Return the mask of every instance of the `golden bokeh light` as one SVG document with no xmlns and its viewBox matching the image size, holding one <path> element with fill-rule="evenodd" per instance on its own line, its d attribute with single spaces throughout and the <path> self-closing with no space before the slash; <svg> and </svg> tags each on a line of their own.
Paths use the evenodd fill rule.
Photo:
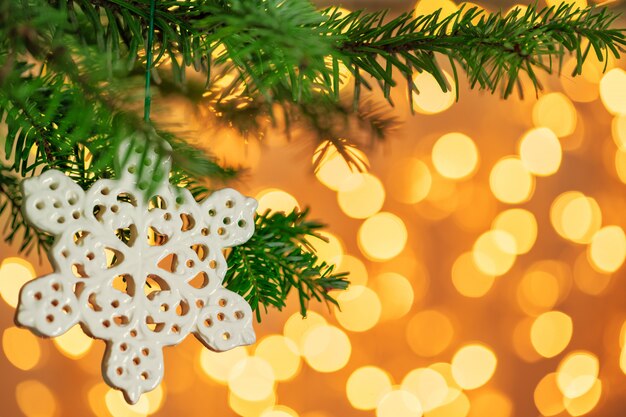
<svg viewBox="0 0 626 417">
<path fill-rule="evenodd" d="M 298 201 L 290 194 L 282 190 L 274 188 L 269 188 L 258 193 L 255 197 L 257 199 L 258 203 L 257 213 L 263 214 L 268 210 L 278 212 L 282 212 L 286 214 L 291 213 L 294 209 L 299 210 L 300 208 Z"/>
<path fill-rule="evenodd" d="M 248 353 L 245 347 L 238 347 L 227 351 L 218 353 L 207 349 L 200 349 L 199 360 L 202 371 L 212 379 L 223 384 L 227 384 L 231 370 L 232 370 L 235 365 L 248 356 Z"/>
<path fill-rule="evenodd" d="M 450 88 L 445 93 L 433 75 L 424 71 L 414 77 L 413 80 L 415 87 L 412 97 L 414 107 L 417 112 L 425 114 L 433 114 L 440 113 L 448 109 L 454 104 L 456 97 L 454 87 L 454 80 L 447 72 L 443 71 L 445 77 Z M 428 1 L 438 4 L 437 8 L 441 7 L 442 0 L 422 0 L 419 2 Z M 453 3 L 448 0 L 443 0 L 443 1 Z"/>
<path fill-rule="evenodd" d="M 451 0 L 418 0 L 415 7 L 414 12 L 415 16 L 419 16 L 431 14 L 441 9 L 440 15 L 440 19 L 448 16 L 452 14 L 458 10 L 458 6 Z"/>
<path fill-rule="evenodd" d="M 452 323 L 448 317 L 440 311 L 434 310 L 426 310 L 418 313 L 410 319 L 406 328 L 406 333 L 407 341 L 412 350 L 419 356 L 424 357 L 433 357 L 438 355 L 448 348 L 454 336 L 454 328 Z"/>
<path fill-rule="evenodd" d="M 27 330 L 14 327 L 7 327 L 2 333 L 2 347 L 4 355 L 12 365 L 19 369 L 26 371 L 35 367 L 39 362 L 42 354 L 39 339 Z"/>
<path fill-rule="evenodd" d="M 414 292 L 410 281 L 403 275 L 393 272 L 387 272 L 378 275 L 374 281 L 373 288 L 380 298 L 380 302 L 382 307 L 381 316 L 381 320 L 391 320 L 398 319 L 406 315 L 412 309 L 414 298 Z"/>
<path fill-rule="evenodd" d="M 604 74 L 600 83 L 600 96 L 605 107 L 612 114 L 626 115 L 626 100 L 623 99 L 626 97 L 626 71 L 620 68 L 614 68 Z"/>
<path fill-rule="evenodd" d="M 553 6 L 558 7 L 562 4 L 573 5 L 574 8 L 578 9 L 582 9 L 586 8 L 588 4 L 586 0 L 546 0 L 546 4 L 549 6 Z"/>
<path fill-rule="evenodd" d="M 599 360 L 595 355 L 589 352 L 581 351 L 568 354 L 561 362 L 558 367 L 556 380 L 558 388 L 566 398 L 577 398 L 587 393 L 594 385 L 598 376 L 599 370 Z"/>
<path fill-rule="evenodd" d="M 240 398 L 233 392 L 229 390 L 228 399 L 228 404 L 234 412 L 243 417 L 259 417 L 262 413 L 275 405 L 276 401 L 276 396 L 274 392 L 268 397 L 259 401 L 252 401 Z"/>
<path fill-rule="evenodd" d="M 542 96 L 537 101 L 534 106 L 532 116 L 534 125 L 538 127 L 548 128 L 550 132 L 559 137 L 568 136 L 575 132 L 577 121 L 577 112 L 575 107 L 568 97 L 561 93 L 549 93 Z"/>
<path fill-rule="evenodd" d="M 497 364 L 497 360 L 496 356 L 492 350 L 484 345 L 480 344 L 472 344 L 461 347 L 455 354 L 451 363 L 453 376 L 458 385 L 462 388 L 468 390 L 479 388 L 488 382 L 495 372 Z"/>
<path fill-rule="evenodd" d="M 621 227 L 617 226 L 606 226 L 595 233 L 592 239 L 591 243 L 588 247 L 588 257 L 590 264 L 600 272 L 608 273 L 612 273 L 618 270 L 623 264 L 626 257 L 626 235 Z"/>
<path fill-rule="evenodd" d="M 340 307 L 334 306 L 334 315 L 341 326 L 348 330 L 355 332 L 363 332 L 370 329 L 376 325 L 380 319 L 382 307 L 378 294 L 369 288 L 364 286 L 352 285 L 346 290 L 338 293 L 337 298 Z"/>
<path fill-rule="evenodd" d="M 276 381 L 286 381 L 292 379 L 299 373 L 301 366 L 301 360 L 298 347 L 294 341 L 282 335 L 270 335 L 261 340 L 256 346 L 254 355 L 263 359 L 272 367 Z"/>
<path fill-rule="evenodd" d="M 50 388 L 37 380 L 26 380 L 17 384 L 15 388 L 15 395 L 18 407 L 27 417 L 52 417 L 56 415 L 58 406 L 56 398 Z"/>
<path fill-rule="evenodd" d="M 467 417 L 471 408 L 470 400 L 466 394 L 456 389 L 449 389 L 449 397 L 445 400 L 443 405 L 430 411 L 425 414 L 425 417 Z"/>
<path fill-rule="evenodd" d="M 547 358 L 551 358 L 561 353 L 567 346 L 572 338 L 573 330 L 573 322 L 571 318 L 563 312 L 557 311 L 551 311 L 542 314 L 535 319 L 532 325 L 530 336 L 532 344 L 536 351 L 542 356 Z"/>
<path fill-rule="evenodd" d="M 326 319 L 322 316 L 314 311 L 308 311 L 306 317 L 302 317 L 299 312 L 292 314 L 287 320 L 284 325 L 283 332 L 284 336 L 295 342 L 301 355 L 303 351 L 305 339 L 309 331 L 317 327 L 326 325 L 327 323 Z"/>
<path fill-rule="evenodd" d="M 20 290 L 25 283 L 31 280 L 35 277 L 35 271 L 31 264 L 22 258 L 14 257 L 9 257 L 4 259 L 0 265 L 0 297 L 10 306 L 15 308 L 18 304 L 19 294 Z"/>
<path fill-rule="evenodd" d="M 246 357 L 239 360 L 231 369 L 228 375 L 228 386 L 231 391 L 240 398 L 251 401 L 261 401 L 271 396 L 274 390 L 274 384 L 276 380 L 272 366 L 266 360 L 261 357 L 256 356 L 254 357 Z"/>
<path fill-rule="evenodd" d="M 259 417 L 299 417 L 296 411 L 288 407 L 280 405 L 277 405 L 268 410 L 264 411 Z"/>
<path fill-rule="evenodd" d="M 495 279 L 494 275 L 486 274 L 477 267 L 472 252 L 467 252 L 458 257 L 453 265 L 451 273 L 452 281 L 454 286 L 459 293 L 467 297 L 476 298 L 484 296 L 493 286 Z"/>
<path fill-rule="evenodd" d="M 148 399 L 146 396 L 141 396 L 136 404 L 131 405 L 126 402 L 121 392 L 110 388 L 105 395 L 105 400 L 106 406 L 111 415 L 118 417 L 145 417 L 148 415 L 150 407 Z"/>
<path fill-rule="evenodd" d="M 439 174 L 446 178 L 458 180 L 470 177 L 477 170 L 479 157 L 477 148 L 473 140 L 469 137 L 461 133 L 453 132 L 444 135 L 437 140 L 432 149 L 432 163 Z"/>
<path fill-rule="evenodd" d="M 522 137 L 519 147 L 519 152 L 521 160 L 526 169 L 533 174 L 540 176 L 547 176 L 555 174 L 558 170 L 561 164 L 562 158 L 562 149 L 559 140 L 553 131 L 545 127 L 539 127 L 529 131 Z"/>
<path fill-rule="evenodd" d="M 325 231 L 320 231 L 315 233 L 323 238 L 322 239 L 315 237 L 309 238 L 308 240 L 315 252 L 320 262 L 325 262 L 330 265 L 340 264 L 344 253 L 344 246 L 340 239 L 332 233 Z"/>
<path fill-rule="evenodd" d="M 550 212 L 550 218 L 552 225 L 559 235 L 566 239 L 570 240 L 577 243 L 590 243 L 593 236 L 600 229 L 602 221 L 602 214 L 599 206 L 595 199 L 586 196 L 582 193 L 577 191 L 568 191 L 558 196 L 551 205 Z"/>
<path fill-rule="evenodd" d="M 402 251 L 407 243 L 408 235 L 407 229 L 402 219 L 394 214 L 386 212 L 381 212 L 364 221 L 359 229 L 357 238 L 359 247 L 365 256 L 370 259 L 376 261 L 380 261 L 392 259 Z"/>
<path fill-rule="evenodd" d="M 565 397 L 563 401 L 564 401 L 565 410 L 573 417 L 581 416 L 589 413 L 596 407 L 600 400 L 602 393 L 602 382 L 598 379 L 597 379 L 591 389 L 579 397 L 575 398 L 569 398 Z"/>
<path fill-rule="evenodd" d="M 612 136 L 615 143 L 618 147 L 622 151 L 626 150 L 626 115 L 618 115 L 613 118 L 612 125 Z"/>
<path fill-rule="evenodd" d="M 615 166 L 615 170 L 620 181 L 626 184 L 626 150 L 619 148 L 615 150 L 615 157 L 614 162 Z"/>
<path fill-rule="evenodd" d="M 419 400 L 412 394 L 404 390 L 400 390 L 396 389 L 383 396 L 376 409 L 376 417 L 420 417 L 424 414 Z"/>
<path fill-rule="evenodd" d="M 382 397 L 391 391 L 392 387 L 391 379 L 388 373 L 378 367 L 372 366 L 365 366 L 357 369 L 350 375 L 346 383 L 346 394 L 349 402 L 355 409 L 362 410 L 372 410 L 376 408 Z"/>
<path fill-rule="evenodd" d="M 402 390 L 409 392 L 415 396 L 419 401 L 425 413 L 440 406 L 443 405 L 448 395 L 448 386 L 444 377 L 438 371 L 428 368 L 420 368 L 410 371 L 403 379 L 401 385 Z"/>
<path fill-rule="evenodd" d="M 430 192 L 433 180 L 430 170 L 426 164 L 417 158 L 403 158 L 391 167 L 386 183 L 390 195 L 399 202 L 407 204 L 414 204 L 423 200 Z"/>
<path fill-rule="evenodd" d="M 516 255 L 528 253 L 534 245 L 537 238 L 538 230 L 538 226 L 537 221 L 533 213 L 524 209 L 515 208 L 503 211 L 495 218 L 492 224 L 492 229 L 504 231 L 512 236 L 515 241 Z"/>
<path fill-rule="evenodd" d="M 571 75 L 575 70 L 577 66 L 577 59 L 573 56 L 564 60 L 562 71 L 562 75 L 559 79 L 564 91 L 569 98 L 576 102 L 588 103 L 596 100 L 599 96 L 599 92 L 598 85 L 603 74 L 604 62 L 600 62 L 597 58 L 595 54 L 589 54 L 583 66 L 582 76 L 578 76 L 574 77 Z"/>
<path fill-rule="evenodd" d="M 83 331 L 79 324 L 76 324 L 65 333 L 53 339 L 54 343 L 61 353 L 70 358 L 77 359 L 86 355 L 93 343 L 93 339 L 86 335 Z"/>
<path fill-rule="evenodd" d="M 326 373 L 337 371 L 341 369 L 347 364 L 351 354 L 352 349 L 350 339 L 343 331 L 336 327 L 328 325 L 314 327 L 306 333 L 303 346 L 302 354 L 310 367 L 319 372 Z"/>
<path fill-rule="evenodd" d="M 490 188 L 493 194 L 499 201 L 509 204 L 517 204 L 525 202 L 529 200 L 534 192 L 535 184 L 535 178 L 528 170 L 520 159 L 516 157 L 505 157 L 497 162 L 492 168 L 489 179 Z"/>
<path fill-rule="evenodd" d="M 472 397 L 469 417 L 483 417 L 487 416 L 492 417 L 512 417 L 513 415 L 514 409 L 512 401 L 503 393 L 497 390 L 491 389 L 486 389 L 478 392 Z"/>
<path fill-rule="evenodd" d="M 564 409 L 563 396 L 557 384 L 557 373 L 550 373 L 543 377 L 536 386 L 534 393 L 534 401 L 537 408 L 542 415 L 548 417 L 554 416 L 560 414 Z"/>
<path fill-rule="evenodd" d="M 351 285 L 361 285 L 365 286 L 368 281 L 368 272 L 366 267 L 364 263 L 359 258 L 349 255 L 343 255 L 340 264 L 338 265 L 337 272 L 340 273 L 345 272 L 349 273 L 349 277 Z"/>
<path fill-rule="evenodd" d="M 503 275 L 509 271 L 516 260 L 517 246 L 514 236 L 507 232 L 502 230 L 492 230 L 482 234 L 476 241 L 472 250 L 473 259 L 476 266 L 484 273 L 489 275 L 498 276 Z"/>
<path fill-rule="evenodd" d="M 379 212 L 382 207 L 385 200 L 385 190 L 380 180 L 376 177 L 368 173 L 355 173 L 347 177 L 340 187 L 337 196 L 339 206 L 346 215 L 353 218 L 362 219 L 369 217 Z"/>
<path fill-rule="evenodd" d="M 337 150 L 334 146 L 327 141 L 319 145 L 314 154 L 313 159 L 314 164 L 318 160 L 318 165 L 315 175 L 320 182 L 333 191 L 338 191 L 344 181 L 352 174 L 359 171 L 366 171 L 369 164 L 367 157 L 362 151 L 354 148 L 350 148 L 346 151 L 350 154 L 352 160 L 356 162 L 357 166 L 351 166 Z"/>
<path fill-rule="evenodd" d="M 589 295 L 598 296 L 604 293 L 609 287 L 612 275 L 610 273 L 600 272 L 594 267 L 590 263 L 586 253 L 582 251 L 576 259 L 574 266 L 573 273 L 574 281 L 578 289 L 584 293 Z"/>
</svg>

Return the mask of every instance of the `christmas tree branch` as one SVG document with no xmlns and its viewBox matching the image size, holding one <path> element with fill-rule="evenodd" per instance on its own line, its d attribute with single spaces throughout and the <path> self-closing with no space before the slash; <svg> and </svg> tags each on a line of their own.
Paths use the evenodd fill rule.
<svg viewBox="0 0 626 417">
<path fill-rule="evenodd" d="M 313 299 L 336 305 L 338 303 L 328 291 L 345 289 L 348 285 L 345 273 L 333 273 L 334 267 L 319 260 L 310 243 L 310 239 L 322 239 L 317 233 L 324 225 L 307 219 L 308 211 L 302 212 L 295 211 L 289 214 L 267 212 L 262 215 L 257 216 L 255 233 L 249 241 L 242 245 L 234 247 L 228 257 L 229 268 L 223 283 L 229 289 L 242 295 L 256 312 L 257 320 L 261 322 L 261 307 L 266 311 L 271 306 L 281 310 L 285 305 L 288 296 L 293 289 L 298 293 L 301 314 L 305 317 L 309 301 Z"/>
</svg>

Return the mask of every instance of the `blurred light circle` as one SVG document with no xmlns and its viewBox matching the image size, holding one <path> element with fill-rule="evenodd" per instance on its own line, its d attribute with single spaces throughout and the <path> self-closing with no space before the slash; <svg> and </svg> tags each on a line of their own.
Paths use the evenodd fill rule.
<svg viewBox="0 0 626 417">
<path fill-rule="evenodd" d="M 604 63 L 599 62 L 595 54 L 589 54 L 583 66 L 583 71 L 582 76 L 571 76 L 577 66 L 577 57 L 571 57 L 565 60 L 561 71 L 562 75 L 559 78 L 564 91 L 573 101 L 587 103 L 596 100 L 599 96 L 598 84 L 601 78 Z"/>
<path fill-rule="evenodd" d="M 534 393 L 534 401 L 537 408 L 542 415 L 548 417 L 554 416 L 564 411 L 563 397 L 557 384 L 557 373 L 551 373 L 543 377 L 536 387 Z"/>
<path fill-rule="evenodd" d="M 128 404 L 125 400 L 123 395 L 120 391 L 110 388 L 105 395 L 105 403 L 108 410 L 114 417 L 146 417 L 149 412 L 149 403 L 148 398 L 144 395 L 141 396 L 136 404 Z"/>
<path fill-rule="evenodd" d="M 264 411 L 259 417 L 298 417 L 298 414 L 292 409 L 288 407 L 279 405 L 273 407 L 269 410 Z"/>
<path fill-rule="evenodd" d="M 81 358 L 87 354 L 93 343 L 93 339 L 86 335 L 83 331 L 79 324 L 76 324 L 65 333 L 52 339 L 54 343 L 61 353 L 70 358 L 75 359 Z"/>
<path fill-rule="evenodd" d="M 592 388 L 596 381 L 599 370 L 599 362 L 597 357 L 593 353 L 582 351 L 571 353 L 562 360 L 559 365 L 557 371 L 557 384 L 562 394 L 568 398 L 576 398 L 582 396 Z"/>
<path fill-rule="evenodd" d="M 271 365 L 264 359 L 260 357 L 246 357 L 237 362 L 231 369 L 228 376 L 228 383 L 229 389 L 239 397 L 246 400 L 253 401 L 260 401 L 268 397 L 273 393 L 275 380 L 274 372 Z"/>
<path fill-rule="evenodd" d="M 23 285 L 35 277 L 35 271 L 31 264 L 22 258 L 14 257 L 5 258 L 0 265 L 0 297 L 10 306 L 15 308 L 18 305 L 19 293 Z"/>
<path fill-rule="evenodd" d="M 441 12 L 439 18 L 442 19 L 454 13 L 458 10 L 458 6 L 451 0 L 418 0 L 415 7 L 414 12 L 414 16 L 422 16 L 431 14 L 437 11 Z"/>
<path fill-rule="evenodd" d="M 491 230 L 482 234 L 475 242 L 472 252 L 474 261 L 479 270 L 488 275 L 499 276 L 503 275 L 509 271 L 513 265 L 516 259 L 517 247 L 515 239 L 510 233 L 500 230 Z"/>
<path fill-rule="evenodd" d="M 408 234 L 405 224 L 399 217 L 391 213 L 385 212 L 380 212 L 364 221 L 358 232 L 358 243 L 359 247 L 365 256 L 374 261 L 380 261 L 392 259 L 400 253 L 404 248 L 407 242 Z"/>
<path fill-rule="evenodd" d="M 443 404 L 448 394 L 448 386 L 444 377 L 438 372 L 432 369 L 426 368 L 419 368 L 411 371 L 403 378 L 401 386 L 402 390 L 409 392 L 416 396 L 422 406 L 424 412 L 427 412 L 438 407 Z"/>
<path fill-rule="evenodd" d="M 604 105 L 609 112 L 613 114 L 618 114 L 622 115 L 626 114 L 626 100 L 623 98 L 626 97 L 626 71 L 620 68 L 614 68 L 607 72 L 602 78 L 600 82 L 600 96 Z"/>
<path fill-rule="evenodd" d="M 586 8 L 588 4 L 586 0 L 546 0 L 547 5 L 550 7 L 555 6 L 553 7 L 558 7 L 564 4 L 568 5 L 572 5 L 574 10 L 577 9 L 582 9 Z"/>
<path fill-rule="evenodd" d="M 559 280 L 549 272 L 540 270 L 526 272 L 522 278 L 518 285 L 517 292 L 517 299 L 523 311 L 528 314 L 535 314 L 552 309 L 556 304 L 559 298 L 560 292 Z"/>
<path fill-rule="evenodd" d="M 451 274 L 453 284 L 457 291 L 462 295 L 473 298 L 478 298 L 484 296 L 492 287 L 495 279 L 493 275 L 487 274 L 481 271 L 475 264 L 473 256 L 471 252 L 467 252 L 458 257 L 453 265 Z"/>
<path fill-rule="evenodd" d="M 453 377 L 460 387 L 466 390 L 472 390 L 484 385 L 490 380 L 496 370 L 497 362 L 497 358 L 491 349 L 481 344 L 470 344 L 463 347 L 457 351 L 452 360 L 451 364 Z"/>
<path fill-rule="evenodd" d="M 144 394 L 147 397 L 149 406 L 148 407 L 148 414 L 153 414 L 160 410 L 163 404 L 165 386 L 162 382 L 154 389 Z"/>
<path fill-rule="evenodd" d="M 347 290 L 338 293 L 337 298 L 340 307 L 335 306 L 334 313 L 337 320 L 345 329 L 357 332 L 362 332 L 370 329 L 378 323 L 381 313 L 381 303 L 379 297 L 374 291 L 367 287 L 355 285 L 351 285 Z"/>
<path fill-rule="evenodd" d="M 572 338 L 573 328 L 573 323 L 571 318 L 567 315 L 559 311 L 551 311 L 542 314 L 535 319 L 532 325 L 530 335 L 532 344 L 536 351 L 542 356 L 547 358 L 551 358 L 561 353 L 567 346 Z"/>
<path fill-rule="evenodd" d="M 595 199 L 586 196 L 580 192 L 576 191 L 568 191 L 558 196 L 551 205 L 550 212 L 550 219 L 554 228 L 560 236 L 577 243 L 590 243 L 593 236 L 600 228 L 602 221 L 602 215 L 598 204 Z"/>
<path fill-rule="evenodd" d="M 314 311 L 309 310 L 306 317 L 302 317 L 299 312 L 292 314 L 285 323 L 283 329 L 283 334 L 288 338 L 295 342 L 301 355 L 304 348 L 304 342 L 308 332 L 317 327 L 326 325 L 327 323 L 326 319 L 322 316 Z"/>
<path fill-rule="evenodd" d="M 540 176 L 547 176 L 555 174 L 558 170 L 561 164 L 562 158 L 562 149 L 559 140 L 555 134 L 551 129 L 544 127 L 539 127 L 529 131 L 522 137 L 519 147 L 520 158 L 525 168 L 533 174 Z"/>
<path fill-rule="evenodd" d="M 623 264 L 626 257 L 626 235 L 621 227 L 617 226 L 606 226 L 599 230 L 593 237 L 591 243 L 588 247 L 588 257 L 590 262 L 599 272 L 612 273 L 618 270 Z"/>
<path fill-rule="evenodd" d="M 452 88 L 444 92 L 439 84 L 433 75 L 424 71 L 413 77 L 413 82 L 415 86 L 412 96 L 413 104 L 416 111 L 423 114 L 434 114 L 442 112 L 448 109 L 454 104 L 456 97 L 455 92 L 454 81 L 450 75 L 444 71 L 443 72 L 448 84 Z M 441 4 L 443 0 L 426 0 Z M 437 6 L 438 9 L 442 6 Z"/>
<path fill-rule="evenodd" d="M 306 333 L 304 343 L 304 347 L 302 353 L 309 366 L 319 372 L 327 373 L 337 371 L 343 368 L 347 363 L 350 357 L 352 348 L 348 337 L 342 330 L 333 326 L 326 325 L 315 327 Z"/>
<path fill-rule="evenodd" d="M 385 395 L 380 401 L 376 409 L 376 417 L 420 417 L 424 414 L 419 400 L 412 394 L 404 390 L 393 390 Z"/>
<path fill-rule="evenodd" d="M 337 269 L 337 273 L 348 272 L 351 285 L 366 285 L 368 281 L 368 273 L 367 269 L 365 265 L 359 258 L 349 255 L 343 255 L 340 263 Z"/>
<path fill-rule="evenodd" d="M 235 365 L 248 356 L 248 353 L 245 347 L 238 347 L 224 352 L 214 352 L 208 349 L 201 349 L 200 354 L 200 365 L 204 373 L 214 380 L 223 384 L 227 384 L 230 373 Z"/>
<path fill-rule="evenodd" d="M 273 212 L 281 212 L 288 214 L 294 210 L 299 210 L 300 207 L 296 199 L 290 194 L 282 190 L 274 188 L 269 188 L 258 193 L 255 197 L 258 203 L 257 213 L 264 214 L 267 210 L 271 210 Z"/>
<path fill-rule="evenodd" d="M 351 175 L 344 181 L 340 187 L 337 195 L 338 203 L 342 211 L 348 216 L 354 218 L 361 219 L 369 217 L 379 212 L 382 207 L 385 200 L 385 190 L 380 180 L 376 177 L 368 173 L 356 173 Z"/>
<path fill-rule="evenodd" d="M 576 109 L 568 97 L 561 93 L 557 92 L 545 94 L 534 104 L 532 116 L 534 125 L 540 128 L 547 128 L 557 136 L 562 137 L 571 135 L 575 130 L 577 122 L 577 114 Z"/>
<path fill-rule="evenodd" d="M 476 170 L 478 165 L 478 150 L 473 140 L 466 135 L 456 132 L 452 132 L 444 135 L 437 140 L 432 149 L 432 161 L 435 168 L 443 177 L 457 180 L 467 178 L 473 174 Z"/>
<path fill-rule="evenodd" d="M 15 395 L 17 404 L 20 410 L 28 417 L 52 417 L 56 415 L 57 407 L 57 402 L 55 397 L 51 390 L 44 384 L 36 380 L 28 380 L 17 383 L 15 390 Z"/>
<path fill-rule="evenodd" d="M 403 158 L 390 167 L 390 171 L 387 177 L 386 183 L 389 194 L 399 202 L 407 204 L 414 204 L 420 202 L 427 196 L 431 189 L 432 183 L 432 175 L 427 165 L 417 158 Z"/>
<path fill-rule="evenodd" d="M 311 237 L 308 240 L 318 258 L 319 262 L 325 262 L 330 265 L 340 264 L 344 253 L 344 246 L 340 239 L 332 233 L 325 231 L 320 231 L 316 233 L 323 238 Z"/>
<path fill-rule="evenodd" d="M 384 395 L 391 391 L 392 385 L 390 377 L 385 371 L 377 367 L 371 366 L 365 366 L 357 369 L 351 374 L 346 383 L 346 391 L 347 397 L 350 403 L 355 409 L 362 410 L 372 410 L 376 408 L 379 402 Z"/>
<path fill-rule="evenodd" d="M 535 184 L 535 179 L 518 157 L 505 157 L 497 162 L 493 167 L 491 171 L 489 181 L 491 190 L 493 194 L 499 201 L 509 204 L 518 204 L 528 201 L 534 192 Z"/>
<path fill-rule="evenodd" d="M 469 414 L 471 407 L 470 401 L 466 394 L 459 390 L 450 388 L 448 396 L 443 405 L 430 411 L 426 415 L 426 417 L 465 417 Z"/>
<path fill-rule="evenodd" d="M 270 335 L 261 340 L 256 347 L 254 355 L 263 359 L 269 363 L 272 368 L 277 381 L 284 381 L 289 380 L 296 376 L 300 370 L 301 364 L 301 360 L 298 347 L 294 341 L 281 335 Z"/>
<path fill-rule="evenodd" d="M 518 357 L 528 363 L 535 363 L 543 358 L 537 353 L 533 346 L 529 337 L 533 321 L 532 317 L 525 317 L 518 322 L 513 329 L 512 336 L 513 348 Z"/>
<path fill-rule="evenodd" d="M 613 118 L 612 125 L 612 136 L 614 141 L 620 150 L 626 151 L 626 115 L 618 115 Z"/>
<path fill-rule="evenodd" d="M 565 410 L 573 417 L 581 416 L 589 413 L 596 407 L 599 402 L 602 392 L 602 383 L 598 378 L 592 387 L 589 391 L 577 398 L 569 398 L 565 397 L 563 401 L 564 401 Z"/>
<path fill-rule="evenodd" d="M 258 417 L 265 411 L 275 405 L 276 401 L 276 396 L 274 392 L 268 397 L 259 401 L 251 401 L 239 397 L 233 392 L 229 390 L 228 402 L 229 406 L 234 412 L 243 417 Z"/>
<path fill-rule="evenodd" d="M 524 209 L 515 208 L 503 211 L 494 220 L 492 226 L 492 230 L 500 230 L 506 232 L 512 236 L 515 240 L 516 254 L 523 254 L 528 253 L 533 246 L 537 238 L 538 228 L 536 219 L 532 212 Z"/>
<path fill-rule="evenodd" d="M 338 151 L 334 145 L 328 141 L 324 141 L 316 150 L 313 157 L 313 163 L 319 162 L 315 174 L 318 180 L 327 187 L 334 191 L 338 191 L 344 180 L 354 172 L 367 171 L 369 162 L 365 154 L 356 148 L 348 147 L 346 151 L 350 157 L 356 164 L 355 166 L 350 165 Z"/>
<path fill-rule="evenodd" d="M 412 317 L 406 328 L 406 333 L 407 341 L 412 350 L 419 356 L 424 357 L 433 357 L 438 355 L 444 351 L 450 344 L 454 335 L 454 328 L 449 318 L 441 312 L 434 310 L 425 310 Z"/>
<path fill-rule="evenodd" d="M 618 148 L 615 152 L 615 169 L 618 177 L 621 182 L 626 184 L 626 150 Z"/>
<path fill-rule="evenodd" d="M 35 367 L 41 358 L 41 348 L 39 343 L 39 339 L 28 330 L 15 327 L 7 327 L 2 333 L 2 346 L 4 354 L 10 363 L 17 368 L 26 371 Z"/>
<path fill-rule="evenodd" d="M 586 253 L 584 251 L 576 258 L 573 271 L 574 281 L 578 289 L 580 289 L 583 293 L 595 296 L 602 295 L 607 289 L 611 281 L 612 275 L 609 273 L 599 271 L 591 265 Z"/>
<path fill-rule="evenodd" d="M 395 272 L 387 272 L 377 276 L 374 282 L 375 286 L 375 291 L 380 298 L 382 308 L 381 317 L 382 320 L 392 320 L 400 318 L 406 315 L 411 309 L 414 299 L 414 292 L 411 284 L 407 278 Z"/>
</svg>

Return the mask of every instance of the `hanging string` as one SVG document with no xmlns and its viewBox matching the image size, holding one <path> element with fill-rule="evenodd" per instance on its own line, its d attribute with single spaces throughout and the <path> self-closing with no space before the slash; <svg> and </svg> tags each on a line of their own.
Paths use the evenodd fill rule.
<svg viewBox="0 0 626 417">
<path fill-rule="evenodd" d="M 144 120 L 148 123 L 150 120 L 151 94 L 150 88 L 151 80 L 151 71 L 153 56 L 153 44 L 154 26 L 155 4 L 156 0 L 150 0 L 149 24 L 147 45 L 146 50 L 146 64 L 145 87 L 144 112 Z"/>
</svg>

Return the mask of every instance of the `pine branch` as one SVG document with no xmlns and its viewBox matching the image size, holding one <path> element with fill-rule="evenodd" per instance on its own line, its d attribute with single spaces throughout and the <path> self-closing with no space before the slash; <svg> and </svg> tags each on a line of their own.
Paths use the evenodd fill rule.
<svg viewBox="0 0 626 417">
<path fill-rule="evenodd" d="M 242 295 L 256 312 L 257 320 L 261 322 L 261 307 L 266 311 L 269 306 L 282 310 L 289 294 L 293 289 L 298 293 L 301 314 L 305 317 L 310 299 L 337 305 L 336 301 L 328 291 L 336 289 L 340 290 L 348 287 L 345 273 L 333 273 L 334 266 L 319 261 L 308 239 L 322 239 L 316 233 L 324 225 L 307 219 L 308 209 L 303 212 L 295 211 L 286 215 L 281 212 L 267 213 L 257 216 L 255 234 L 247 243 L 234 247 L 228 257 L 229 268 L 223 283 L 229 289 Z"/>
<path fill-rule="evenodd" d="M 333 9 L 325 11 L 330 18 L 326 23 L 333 31 L 342 31 L 344 39 L 337 44 L 338 50 L 345 54 L 358 83 L 370 87 L 362 73 L 370 75 L 378 82 L 388 98 L 394 82 L 392 69 L 397 70 L 411 81 L 414 73 L 425 71 L 431 73 L 445 92 L 450 88 L 437 61 L 437 55 L 444 56 L 458 74 L 457 65 L 466 73 L 471 86 L 496 92 L 499 87 L 504 98 L 509 96 L 518 82 L 521 73 L 528 75 L 536 89 L 542 89 L 535 72 L 542 70 L 547 72 L 560 71 L 563 56 L 567 53 L 575 54 L 577 65 L 573 75 L 579 75 L 591 48 L 601 62 L 606 60 L 610 54 L 618 58 L 626 45 L 626 29 L 610 29 L 617 16 L 605 8 L 579 9 L 573 5 L 562 5 L 539 10 L 531 5 L 524 13 L 517 9 L 506 15 L 499 13 L 487 14 L 476 8 L 462 9 L 445 18 L 440 18 L 438 11 L 431 15 L 414 17 L 409 13 L 387 22 L 385 12 L 370 14 L 355 12 L 343 17 Z M 584 41 L 588 41 L 591 47 L 583 50 Z M 415 89 L 411 82 L 409 88 Z"/>
</svg>

